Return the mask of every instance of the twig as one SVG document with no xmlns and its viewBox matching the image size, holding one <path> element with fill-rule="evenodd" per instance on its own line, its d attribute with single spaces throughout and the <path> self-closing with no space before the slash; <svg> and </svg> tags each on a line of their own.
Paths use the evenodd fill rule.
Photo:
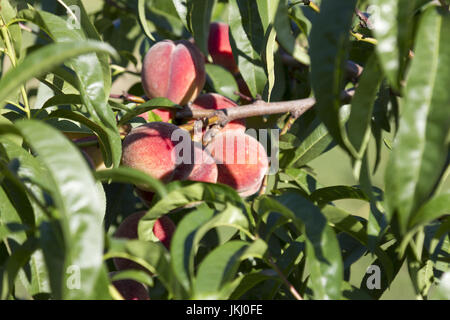
<svg viewBox="0 0 450 320">
<path fill-rule="evenodd" d="M 315 105 L 316 99 L 312 97 L 308 98 L 288 101 L 272 102 L 265 102 L 261 100 L 258 100 L 251 104 L 245 105 L 238 107 L 216 110 L 198 110 L 192 109 L 186 106 L 181 110 L 176 113 L 176 118 L 183 119 L 183 118 L 200 119 L 208 119 L 209 124 L 216 123 L 223 126 L 230 121 L 257 116 L 260 116 L 274 114 L 280 114 L 289 112 L 293 117 L 297 118 Z M 343 103 L 348 103 L 351 99 L 354 93 L 354 89 L 350 89 L 343 92 L 341 99 Z"/>
<path fill-rule="evenodd" d="M 273 262 L 271 257 L 270 256 L 267 260 L 267 261 L 271 267 L 275 270 L 280 277 L 295 299 L 300 300 L 304 300 L 292 284 L 290 283 L 282 272 L 274 262 Z"/>
</svg>

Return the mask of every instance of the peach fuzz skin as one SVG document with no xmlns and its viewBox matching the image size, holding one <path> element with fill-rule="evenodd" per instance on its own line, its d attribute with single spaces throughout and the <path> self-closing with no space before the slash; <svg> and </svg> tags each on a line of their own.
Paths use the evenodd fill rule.
<svg viewBox="0 0 450 320">
<path fill-rule="evenodd" d="M 229 38 L 229 27 L 227 24 L 220 22 L 215 22 L 210 24 L 209 36 L 208 41 L 208 50 L 215 64 L 222 66 L 227 69 L 232 73 L 235 74 L 239 72 L 239 70 L 235 60 L 233 56 Z"/>
<path fill-rule="evenodd" d="M 123 148 L 122 165 L 140 170 L 155 178 L 166 182 L 171 180 L 176 166 L 174 159 L 175 154 L 174 149 L 177 143 L 171 139 L 172 133 L 179 128 L 175 125 L 169 123 L 159 122 L 152 122 L 133 128 L 125 138 L 123 142 Z"/>
<path fill-rule="evenodd" d="M 146 211 L 138 211 L 126 217 L 119 226 L 114 235 L 115 238 L 138 239 L 138 224 L 141 218 L 145 215 Z M 171 219 L 167 216 L 162 216 L 156 220 L 152 230 L 154 234 L 163 244 L 166 248 L 170 248 L 170 244 L 172 236 L 175 231 L 175 225 Z M 142 267 L 133 261 L 121 258 L 114 258 L 113 261 L 118 271 L 119 270 L 126 270 L 130 269 L 147 270 Z"/>
<path fill-rule="evenodd" d="M 186 40 L 173 41 L 171 40 L 163 40 L 153 45 L 146 54 L 144 58 L 141 76 L 143 88 L 146 94 L 149 98 L 164 97 L 180 105 L 184 105 L 196 98 L 203 88 L 206 78 L 204 62 L 203 57 L 199 50 L 193 44 Z"/>
<path fill-rule="evenodd" d="M 266 152 L 263 146 L 254 138 L 244 133 L 234 130 L 230 130 L 221 133 L 215 136 L 207 148 L 216 161 L 218 169 L 218 182 L 229 185 L 237 191 L 243 198 L 252 195 L 258 191 L 269 166 Z"/>
</svg>

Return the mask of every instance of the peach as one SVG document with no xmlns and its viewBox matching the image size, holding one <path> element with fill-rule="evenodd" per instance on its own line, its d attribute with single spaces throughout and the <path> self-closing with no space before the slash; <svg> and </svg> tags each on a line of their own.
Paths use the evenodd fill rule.
<svg viewBox="0 0 450 320">
<path fill-rule="evenodd" d="M 206 79 L 206 75 L 203 57 L 198 48 L 187 40 L 171 41 L 173 40 L 165 40 L 157 43 L 152 46 L 147 53 L 144 58 L 141 76 L 143 88 L 146 94 L 149 98 L 164 97 L 180 105 L 184 105 L 196 98 L 203 88 Z"/>
<path fill-rule="evenodd" d="M 207 150 L 203 150 L 201 143 L 193 142 L 192 145 L 193 149 L 191 154 L 192 156 L 190 163 L 182 163 L 175 171 L 174 175 L 173 180 L 186 180 L 203 182 L 216 183 L 217 181 L 218 173 L 217 166 L 214 160 Z"/>
<path fill-rule="evenodd" d="M 215 64 L 222 66 L 227 69 L 232 73 L 235 74 L 239 72 L 239 70 L 233 55 L 230 43 L 229 36 L 229 26 L 225 23 L 219 22 L 215 22 L 210 24 L 209 36 L 208 41 L 208 50 Z"/>
<path fill-rule="evenodd" d="M 173 115 L 171 111 L 170 110 L 160 109 L 152 109 L 154 110 L 150 110 L 160 117 L 163 122 L 168 122 L 173 119 Z M 141 117 L 148 121 L 148 112 L 147 112 L 140 114 L 139 117 Z"/>
<path fill-rule="evenodd" d="M 124 279 L 122 280 L 118 280 L 111 282 L 116 289 L 122 296 L 126 300 L 150 300 L 148 292 L 144 285 L 134 280 L 128 279 Z M 116 273 L 111 271 L 110 276 L 112 276 Z"/>
<path fill-rule="evenodd" d="M 269 166 L 267 154 L 262 144 L 257 140 L 251 136 L 236 130 L 224 131 L 215 136 L 207 148 L 216 161 L 218 170 L 218 182 L 231 186 L 243 197 L 250 196 L 258 191 Z"/>
<path fill-rule="evenodd" d="M 140 211 L 132 214 L 126 217 L 119 226 L 114 235 L 115 238 L 138 239 L 138 224 L 141 218 L 145 215 L 146 211 Z M 175 230 L 175 225 L 171 219 L 167 216 L 162 216 L 155 221 L 153 228 L 153 232 L 156 237 L 161 241 L 166 248 L 170 248 L 170 244 L 172 236 Z M 136 269 L 143 270 L 144 268 L 132 261 L 126 259 L 120 258 L 114 258 L 113 260 L 117 270 Z"/>
<path fill-rule="evenodd" d="M 203 94 L 198 97 L 194 101 L 191 106 L 192 109 L 208 109 L 217 110 L 236 107 L 238 105 L 231 100 L 221 95 L 214 93 L 206 93 L 208 94 Z M 225 125 L 224 130 L 236 129 L 244 132 L 246 127 L 245 126 L 245 120 L 235 120 L 230 122 Z"/>
<path fill-rule="evenodd" d="M 132 129 L 123 141 L 123 147 L 122 164 L 129 167 L 140 170 L 148 174 L 154 178 L 167 182 L 172 178 L 176 166 L 175 149 L 177 142 L 172 140 L 172 135 L 175 130 L 180 129 L 175 125 L 163 122 L 150 122 Z"/>
</svg>

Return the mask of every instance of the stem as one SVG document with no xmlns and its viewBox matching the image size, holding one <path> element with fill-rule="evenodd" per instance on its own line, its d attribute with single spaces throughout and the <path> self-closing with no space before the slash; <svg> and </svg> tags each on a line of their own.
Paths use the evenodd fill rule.
<svg viewBox="0 0 450 320">
<path fill-rule="evenodd" d="M 373 44 L 374 45 L 378 44 L 377 43 L 377 40 L 373 38 L 367 37 L 366 37 L 363 35 L 362 34 L 351 31 L 351 35 L 356 38 L 356 40 Z"/>
<path fill-rule="evenodd" d="M 216 123 L 223 126 L 230 121 L 257 116 L 260 116 L 274 114 L 280 114 L 289 112 L 293 117 L 297 118 L 315 105 L 316 99 L 311 97 L 309 98 L 287 101 L 273 102 L 265 102 L 261 100 L 258 100 L 251 104 L 245 105 L 238 107 L 216 110 L 194 110 L 186 106 L 181 110 L 176 113 L 176 118 L 184 118 L 201 119 L 208 118 L 208 124 Z M 348 103 L 351 99 L 354 93 L 353 88 L 348 90 L 344 91 L 341 98 L 343 103 Z"/>
<path fill-rule="evenodd" d="M 15 50 L 14 49 L 11 43 L 9 32 L 9 31 L 4 22 L 3 18 L 1 18 L 1 32 L 6 48 L 7 55 L 9 56 L 11 63 L 13 67 L 16 67 L 17 63 Z M 24 105 L 24 111 L 26 114 L 28 119 L 32 118 L 31 117 L 30 107 L 29 104 L 26 90 L 24 85 L 20 85 L 20 90 Z"/>
<path fill-rule="evenodd" d="M 282 280 L 285 285 L 289 290 L 296 300 L 304 300 L 295 288 L 288 280 L 282 272 L 274 262 L 273 262 L 271 257 L 269 257 L 267 261 L 271 267 L 275 270 Z"/>
</svg>

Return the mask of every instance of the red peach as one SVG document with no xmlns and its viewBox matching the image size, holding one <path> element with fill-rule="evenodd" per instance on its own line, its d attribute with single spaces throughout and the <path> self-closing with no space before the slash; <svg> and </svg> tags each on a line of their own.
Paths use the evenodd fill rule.
<svg viewBox="0 0 450 320">
<path fill-rule="evenodd" d="M 239 70 L 233 55 L 230 43 L 229 36 L 229 27 L 227 24 L 220 22 L 215 22 L 210 24 L 209 36 L 208 41 L 208 50 L 212 58 L 214 63 L 222 66 L 227 69 L 234 74 L 239 72 Z"/>
<path fill-rule="evenodd" d="M 154 110 L 150 110 L 160 117 L 163 122 L 168 122 L 173 119 L 173 116 L 171 111 L 170 110 L 160 109 L 152 109 Z M 143 117 L 147 122 L 149 117 L 148 115 L 148 112 L 146 112 L 139 115 L 139 117 Z"/>
<path fill-rule="evenodd" d="M 218 169 L 218 182 L 232 186 L 242 197 L 250 196 L 258 191 L 262 183 L 264 177 L 268 169 L 268 160 L 266 152 L 261 143 L 251 136 L 235 130 L 222 132 L 215 136 L 207 148 L 216 161 Z"/>
<path fill-rule="evenodd" d="M 171 139 L 172 133 L 179 128 L 175 125 L 163 122 L 150 122 L 132 129 L 123 142 L 123 147 L 122 164 L 126 166 L 143 171 L 153 177 L 167 182 L 172 178 L 176 165 L 175 152 L 174 150 L 177 143 Z"/>
<path fill-rule="evenodd" d="M 199 50 L 193 44 L 186 40 L 180 40 L 175 42 L 171 40 L 164 40 L 153 45 L 149 50 L 144 58 L 141 77 L 144 91 L 149 98 L 164 97 L 169 99 L 173 102 L 182 105 L 194 100 L 202 90 L 205 83 L 206 77 L 204 62 L 203 57 Z"/>
<path fill-rule="evenodd" d="M 192 142 L 192 157 L 190 163 L 182 163 L 175 171 L 174 175 L 173 180 L 186 180 L 203 182 L 216 183 L 217 181 L 218 173 L 217 166 L 214 160 L 207 150 L 203 150 L 201 143 L 196 142 Z"/>
<path fill-rule="evenodd" d="M 114 235 L 115 238 L 138 239 L 138 224 L 141 218 L 145 215 L 146 211 L 140 211 L 132 214 L 126 217 L 119 226 Z M 170 248 L 170 244 L 172 236 L 175 230 L 175 225 L 171 219 L 167 216 L 162 216 L 155 221 L 153 228 L 153 232 L 156 237 L 163 243 L 166 248 Z M 126 259 L 120 258 L 114 258 L 113 260 L 115 265 L 118 270 L 137 269 L 142 270 L 146 270 L 138 264 L 132 261 Z"/>
</svg>

